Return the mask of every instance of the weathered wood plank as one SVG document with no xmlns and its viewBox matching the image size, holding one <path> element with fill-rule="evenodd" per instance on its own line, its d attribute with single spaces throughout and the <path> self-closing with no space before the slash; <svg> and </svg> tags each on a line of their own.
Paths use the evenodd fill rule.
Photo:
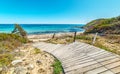
<svg viewBox="0 0 120 74">
<path fill-rule="evenodd" d="M 118 71 L 120 63 L 120 58 L 119 56 L 112 53 L 99 48 L 93 46 L 88 44 L 77 42 L 76 42 L 69 44 L 63 45 L 65 44 L 54 44 L 48 43 L 41 42 L 37 43 L 34 43 L 33 46 L 39 48 L 44 51 L 46 51 L 52 54 L 58 58 L 62 63 L 64 70 L 66 74 L 105 74 L 109 73 L 110 74 L 114 74 L 120 72 L 120 71 Z"/>
</svg>

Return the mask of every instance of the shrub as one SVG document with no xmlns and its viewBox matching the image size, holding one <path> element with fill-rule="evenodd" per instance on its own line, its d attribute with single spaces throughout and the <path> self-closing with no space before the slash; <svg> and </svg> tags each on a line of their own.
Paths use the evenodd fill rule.
<svg viewBox="0 0 120 74">
<path fill-rule="evenodd" d="M 13 31 L 12 32 L 13 34 L 17 34 L 23 37 L 26 37 L 27 33 L 19 24 L 15 24 L 15 27 Z"/>
<path fill-rule="evenodd" d="M 53 74 L 61 74 L 62 70 L 63 72 L 61 62 L 59 60 L 55 60 L 54 64 L 52 65 L 54 69 Z"/>
<path fill-rule="evenodd" d="M 11 54 L 0 54 L 0 66 L 6 66 L 10 64 L 13 59 L 13 55 Z"/>
</svg>

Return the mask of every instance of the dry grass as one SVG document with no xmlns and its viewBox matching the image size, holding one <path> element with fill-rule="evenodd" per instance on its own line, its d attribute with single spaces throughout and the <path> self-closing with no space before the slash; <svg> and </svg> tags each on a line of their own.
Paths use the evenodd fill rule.
<svg viewBox="0 0 120 74">
<path fill-rule="evenodd" d="M 46 42 L 56 44 L 67 44 L 73 42 L 73 37 L 69 35 L 67 36 L 59 37 L 53 38 L 55 39 L 50 39 L 44 42 Z"/>
<path fill-rule="evenodd" d="M 0 33 L 0 68 L 2 66 L 6 66 L 10 64 L 12 60 L 13 60 L 16 53 L 15 52 L 14 53 L 15 49 L 18 49 L 16 48 L 20 46 L 24 43 L 27 43 L 29 41 L 25 38 L 23 38 L 15 34 L 10 34 Z"/>
</svg>

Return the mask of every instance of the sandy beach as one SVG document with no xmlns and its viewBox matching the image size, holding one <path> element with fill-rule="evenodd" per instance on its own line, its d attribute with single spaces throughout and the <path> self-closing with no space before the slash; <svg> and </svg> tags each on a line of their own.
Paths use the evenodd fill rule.
<svg viewBox="0 0 120 74">
<path fill-rule="evenodd" d="M 50 33 L 52 34 L 37 34 L 36 35 L 34 34 L 26 36 L 32 41 L 35 42 L 44 41 L 52 38 L 54 34 L 54 33 Z M 55 37 L 55 38 L 67 36 L 74 36 L 74 32 L 68 32 L 66 33 L 55 33 Z M 84 33 L 82 32 L 77 32 L 76 36 L 77 35 L 81 33 Z"/>
</svg>

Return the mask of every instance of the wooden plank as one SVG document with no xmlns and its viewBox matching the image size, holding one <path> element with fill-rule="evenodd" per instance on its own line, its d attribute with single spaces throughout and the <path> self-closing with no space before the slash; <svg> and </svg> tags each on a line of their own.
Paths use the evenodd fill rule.
<svg viewBox="0 0 120 74">
<path fill-rule="evenodd" d="M 120 61 L 119 63 L 120 57 L 118 55 L 112 54 L 112 53 L 96 47 L 92 46 L 88 44 L 76 42 L 73 43 L 64 45 L 60 45 L 47 43 L 38 43 L 34 44 L 34 46 L 46 51 L 47 51 L 55 56 L 61 61 L 66 74 L 82 74 L 84 73 L 89 74 L 93 73 L 91 74 L 96 74 L 96 73 L 100 74 L 104 74 L 108 73 L 113 74 L 119 72 L 118 69 L 120 68 L 115 66 L 117 66 L 120 65 Z M 110 68 L 113 72 L 114 70 L 114 73 L 110 71 Z"/>
</svg>

